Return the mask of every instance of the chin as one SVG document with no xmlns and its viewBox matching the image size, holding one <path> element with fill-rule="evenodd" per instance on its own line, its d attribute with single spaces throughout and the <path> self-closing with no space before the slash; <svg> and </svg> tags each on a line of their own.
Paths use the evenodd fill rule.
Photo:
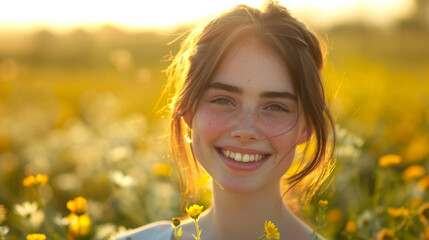
<svg viewBox="0 0 429 240">
<path fill-rule="evenodd" d="M 259 184 L 254 183 L 258 181 L 254 181 L 247 179 L 227 179 L 229 180 L 224 179 L 219 181 L 215 179 L 213 179 L 213 183 L 218 185 L 220 188 L 224 190 L 232 193 L 243 194 L 250 194 L 256 192 L 262 188 Z"/>
</svg>

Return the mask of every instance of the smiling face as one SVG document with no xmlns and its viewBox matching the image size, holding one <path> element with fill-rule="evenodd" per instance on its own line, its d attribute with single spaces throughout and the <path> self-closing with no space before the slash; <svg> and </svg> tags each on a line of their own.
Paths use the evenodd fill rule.
<svg viewBox="0 0 429 240">
<path fill-rule="evenodd" d="M 288 70 L 281 57 L 269 47 L 255 38 L 251 38 L 241 41 L 232 48 L 221 63 L 200 102 L 192 120 L 193 140 L 192 144 L 194 153 L 199 162 L 215 181 L 228 190 L 236 192 L 249 192 L 256 191 L 265 186 L 279 181 L 289 168 L 293 160 L 296 145 L 306 139 L 301 123 L 298 119 L 299 111 L 297 99 Z"/>
</svg>

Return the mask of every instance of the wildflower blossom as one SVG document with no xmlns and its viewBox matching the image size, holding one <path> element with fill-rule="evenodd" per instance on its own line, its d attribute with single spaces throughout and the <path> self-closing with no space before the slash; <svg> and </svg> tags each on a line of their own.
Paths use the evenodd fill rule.
<svg viewBox="0 0 429 240">
<path fill-rule="evenodd" d="M 6 215 L 7 211 L 5 207 L 4 206 L 0 204 L 0 224 L 4 221 L 6 220 Z"/>
<path fill-rule="evenodd" d="M 190 217 L 193 219 L 194 219 L 197 235 L 196 237 L 194 234 L 194 238 L 197 240 L 200 240 L 200 236 L 201 236 L 202 229 L 200 229 L 198 223 L 199 217 L 202 212 L 203 208 L 204 207 L 196 204 L 195 204 L 190 207 L 186 209 L 186 211 L 189 217 Z"/>
<path fill-rule="evenodd" d="M 85 214 L 87 209 L 87 200 L 84 198 L 80 196 L 72 200 L 68 201 L 66 205 L 68 210 L 69 210 L 73 213 L 78 214 L 78 215 Z"/>
<path fill-rule="evenodd" d="M 328 201 L 326 200 L 320 200 L 319 199 L 318 206 L 323 208 L 327 206 L 328 205 Z"/>
<path fill-rule="evenodd" d="M 421 178 L 418 182 L 419 187 L 423 190 L 426 190 L 429 186 L 429 176 L 424 176 L 426 177 Z"/>
<path fill-rule="evenodd" d="M 373 212 L 369 210 L 365 210 L 363 213 L 358 216 L 356 223 L 357 228 L 361 228 L 366 227 L 369 223 L 375 219 L 374 213 Z"/>
<path fill-rule="evenodd" d="M 26 236 L 26 239 L 29 240 L 45 240 L 46 238 L 47 237 L 43 234 L 36 233 L 34 234 L 30 234 Z"/>
<path fill-rule="evenodd" d="M 419 209 L 419 215 L 420 219 L 423 223 L 428 224 L 429 222 L 429 203 L 426 203 L 422 205 Z"/>
<path fill-rule="evenodd" d="M 387 229 L 382 229 L 377 235 L 377 240 L 395 240 L 396 238 L 393 232 Z"/>
<path fill-rule="evenodd" d="M 265 221 L 265 226 L 264 224 L 265 232 L 265 237 L 268 239 L 274 238 L 275 239 L 279 239 L 280 237 L 280 233 L 278 232 L 278 228 L 275 227 L 275 224 L 270 221 Z"/>
<path fill-rule="evenodd" d="M 356 231 L 356 222 L 351 220 L 347 222 L 345 227 L 345 231 L 351 233 L 357 232 Z"/>
<path fill-rule="evenodd" d="M 180 225 L 181 222 L 180 218 L 172 218 L 172 222 L 175 227 L 176 225 L 176 227 Z"/>
<path fill-rule="evenodd" d="M 87 235 L 90 229 L 91 224 L 91 220 L 88 214 L 78 215 L 72 213 L 68 216 L 69 224 L 70 222 L 69 229 L 69 234 L 70 234 L 75 237 L 78 236 L 83 236 Z"/>
<path fill-rule="evenodd" d="M 128 175 L 124 175 L 122 172 L 118 171 L 115 171 L 110 174 L 110 177 L 113 183 L 118 186 L 122 188 L 125 188 L 133 186 L 135 182 L 133 178 L 132 177 Z"/>
<path fill-rule="evenodd" d="M 186 209 L 186 211 L 189 216 L 190 217 L 194 219 L 197 219 L 202 212 L 203 208 L 203 206 L 200 206 L 196 204 L 195 204 L 190 207 Z"/>
<path fill-rule="evenodd" d="M 38 208 L 36 201 L 31 203 L 27 201 L 22 204 L 17 204 L 14 206 L 16 213 L 27 220 L 30 225 L 37 229 L 42 223 L 45 217 L 44 212 Z"/>
<path fill-rule="evenodd" d="M 49 177 L 46 175 L 40 174 L 35 175 L 37 176 L 31 175 L 23 179 L 23 184 L 25 187 L 38 186 L 44 186 L 48 181 Z"/>
<path fill-rule="evenodd" d="M 425 168 L 419 165 L 413 165 L 404 170 L 402 177 L 405 181 L 411 181 L 417 178 L 422 177 L 425 173 Z"/>
<path fill-rule="evenodd" d="M 153 168 L 152 171 L 154 174 L 155 175 L 161 177 L 170 177 L 172 173 L 173 170 L 170 164 L 166 163 L 158 163 L 160 164 L 156 164 Z"/>
<path fill-rule="evenodd" d="M 397 165 L 401 163 L 402 159 L 401 156 L 393 154 L 388 154 L 379 158 L 379 166 L 384 167 L 388 167 L 393 165 Z"/>
<path fill-rule="evenodd" d="M 387 211 L 389 215 L 395 218 L 397 218 L 403 216 L 408 216 L 409 212 L 409 210 L 404 208 L 388 208 L 388 210 Z"/>
<path fill-rule="evenodd" d="M 6 226 L 0 226 L 0 238 L 1 240 L 5 239 L 5 238 L 9 231 L 9 228 Z"/>
<path fill-rule="evenodd" d="M 69 225 L 69 222 L 67 217 L 64 217 L 58 213 L 54 216 L 53 220 L 55 224 L 61 227 L 64 227 Z"/>
<path fill-rule="evenodd" d="M 429 240 L 429 228 L 427 227 L 426 227 L 423 232 L 422 235 L 422 239 L 425 240 Z"/>
<path fill-rule="evenodd" d="M 37 211 L 38 207 L 36 202 L 29 202 L 27 201 L 21 204 L 16 204 L 15 206 L 15 210 L 19 216 L 24 217 L 24 218 L 29 216 L 33 214 Z"/>
<path fill-rule="evenodd" d="M 174 227 L 174 235 L 176 239 L 177 240 L 179 240 L 183 233 L 183 231 L 181 227 L 179 229 L 178 227 L 180 224 L 181 223 L 180 218 L 172 218 L 172 222 Z"/>
<path fill-rule="evenodd" d="M 339 209 L 337 208 L 333 208 L 335 209 L 332 209 L 328 212 L 327 217 L 328 222 L 334 223 L 335 222 L 339 222 L 337 221 L 341 220 L 342 216 L 342 211 Z"/>
</svg>

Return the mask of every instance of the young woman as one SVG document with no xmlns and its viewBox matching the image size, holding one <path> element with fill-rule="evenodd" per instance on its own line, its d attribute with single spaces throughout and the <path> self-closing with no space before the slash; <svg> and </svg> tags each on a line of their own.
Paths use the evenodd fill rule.
<svg viewBox="0 0 429 240">
<path fill-rule="evenodd" d="M 181 182 L 184 200 L 197 194 L 199 173 L 202 167 L 213 179 L 213 205 L 200 216 L 199 225 L 202 230 L 202 239 L 221 239 L 225 240 L 256 239 L 264 232 L 264 222 L 268 220 L 275 223 L 282 239 L 313 239 L 313 230 L 297 217 L 283 200 L 285 196 L 298 196 L 311 197 L 331 170 L 332 165 L 329 161 L 335 136 L 333 122 L 326 104 L 320 74 L 323 64 L 323 54 L 318 39 L 305 25 L 291 16 L 287 9 L 275 2 L 268 1 L 259 9 L 240 5 L 224 13 L 193 31 L 184 42 L 180 51 L 168 69 L 170 88 L 173 92 L 170 108 L 172 112 L 171 137 L 173 151 Z M 156 239 L 163 240 L 174 239 L 172 223 L 167 221 L 154 223 L 135 230 L 117 239 L 122 240 Z M 195 231 L 194 221 L 188 220 L 182 222 L 183 232 L 182 240 L 191 240 Z M 286 174 L 294 160 L 299 162 L 295 172 Z M 296 147 L 301 144 L 305 144 L 300 154 L 296 154 Z"/>
</svg>

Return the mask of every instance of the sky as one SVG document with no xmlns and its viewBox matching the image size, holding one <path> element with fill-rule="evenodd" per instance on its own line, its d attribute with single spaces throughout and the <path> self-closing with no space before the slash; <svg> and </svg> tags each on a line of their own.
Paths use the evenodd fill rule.
<svg viewBox="0 0 429 240">
<path fill-rule="evenodd" d="M 91 28 L 106 24 L 114 24 L 130 29 L 155 28 L 164 28 L 213 16 L 221 11 L 228 9 L 238 4 L 243 3 L 255 6 L 260 6 L 264 0 L 215 0 L 211 1 L 201 0 L 123 0 L 119 1 L 99 0 L 75 0 L 71 1 L 57 0 L 14 0 L 10 1 L 0 0 L 0 7 L 0 31 L 41 28 L 50 28 L 60 30 L 70 29 L 77 26 Z M 306 22 L 323 27 L 342 22 L 354 20 L 359 20 L 377 25 L 387 25 L 394 20 L 408 15 L 413 10 L 413 0 L 407 0 L 286 0 L 282 0 L 282 4 L 289 8 L 293 15 Z"/>
</svg>

